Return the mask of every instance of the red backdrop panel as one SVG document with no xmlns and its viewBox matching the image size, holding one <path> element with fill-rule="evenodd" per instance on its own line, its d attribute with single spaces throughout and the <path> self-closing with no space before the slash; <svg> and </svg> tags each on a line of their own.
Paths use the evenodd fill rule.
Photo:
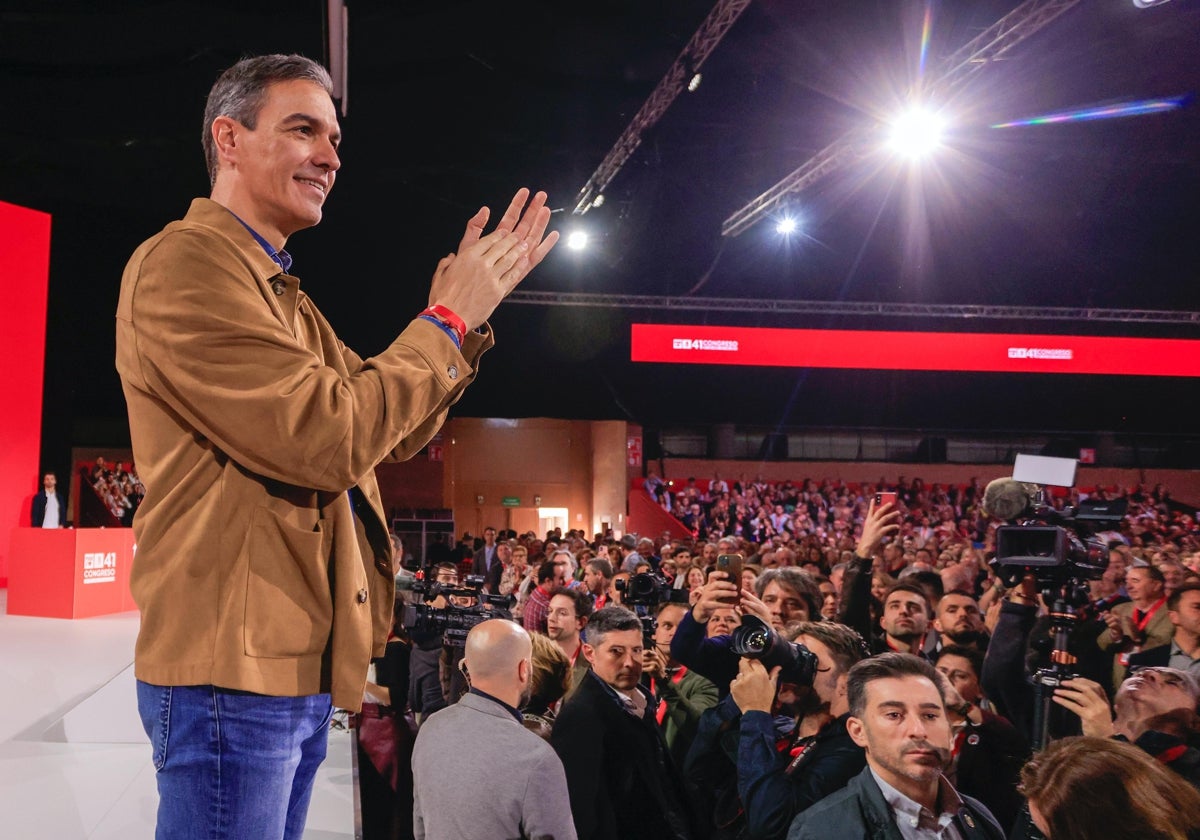
<svg viewBox="0 0 1200 840">
<path fill-rule="evenodd" d="M 0 402 L 0 505 L 0 533 L 7 533 L 8 527 L 28 525 L 32 495 L 40 487 L 39 460 L 48 288 L 51 217 L 47 214 L 0 201 L 0 287 L 5 305 L 5 333 L 9 361 L 0 368 L 0 387 L 5 397 Z M 7 585 L 8 540 L 0 540 L 0 586 Z"/>
</svg>

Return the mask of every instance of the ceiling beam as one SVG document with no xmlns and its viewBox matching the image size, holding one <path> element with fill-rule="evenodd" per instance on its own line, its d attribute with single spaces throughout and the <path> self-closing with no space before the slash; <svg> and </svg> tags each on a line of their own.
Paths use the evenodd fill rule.
<svg viewBox="0 0 1200 840">
<path fill-rule="evenodd" d="M 505 299 L 509 302 L 528 305 L 640 309 L 647 310 L 742 312 L 785 314 L 880 316 L 899 318 L 941 318 L 971 320 L 1033 320 L 1190 324 L 1200 326 L 1200 312 L 1126 309 L 1107 309 L 1091 307 L 1053 307 L 901 303 L 889 302 L 846 302 L 726 298 L 711 298 L 532 291 L 516 290 Z"/>
<path fill-rule="evenodd" d="M 625 130 L 579 192 L 573 213 L 581 215 L 587 212 L 641 143 L 643 133 L 656 124 L 733 24 L 752 0 L 719 0 Z"/>
</svg>

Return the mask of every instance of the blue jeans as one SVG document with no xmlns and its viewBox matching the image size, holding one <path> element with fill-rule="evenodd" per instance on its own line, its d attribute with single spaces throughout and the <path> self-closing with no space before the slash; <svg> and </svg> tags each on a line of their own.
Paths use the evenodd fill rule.
<svg viewBox="0 0 1200 840">
<path fill-rule="evenodd" d="M 295 697 L 273 697 L 207 686 L 163 687 L 137 681 L 138 710 L 152 746 L 159 796 L 156 837 L 161 840 L 299 840 L 303 832 L 316 770 L 325 757 L 332 708 L 330 694 Z"/>
</svg>

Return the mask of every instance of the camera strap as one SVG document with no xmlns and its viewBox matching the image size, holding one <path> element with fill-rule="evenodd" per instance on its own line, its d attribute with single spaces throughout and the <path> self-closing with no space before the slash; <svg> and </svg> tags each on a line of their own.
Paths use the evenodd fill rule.
<svg viewBox="0 0 1200 840">
<path fill-rule="evenodd" d="M 812 757 L 814 748 L 817 740 L 817 734 L 796 739 L 790 751 L 791 759 L 785 771 L 786 776 L 791 776 Z"/>
<path fill-rule="evenodd" d="M 660 699 L 656 711 L 656 718 L 659 725 L 663 724 L 668 709 L 668 705 L 666 699 Z M 670 682 L 676 685 L 680 683 L 688 670 L 686 666 L 679 666 L 675 673 L 671 675 Z M 656 682 L 652 677 L 651 682 L 651 690 L 654 695 L 658 697 L 658 691 Z"/>
</svg>

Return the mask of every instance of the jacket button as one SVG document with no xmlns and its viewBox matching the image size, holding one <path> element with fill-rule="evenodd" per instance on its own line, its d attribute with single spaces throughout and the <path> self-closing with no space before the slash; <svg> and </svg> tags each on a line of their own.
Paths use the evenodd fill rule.
<svg viewBox="0 0 1200 840">
<path fill-rule="evenodd" d="M 456 365 L 452 365 L 448 367 L 447 372 L 448 377 L 452 380 L 456 380 L 458 375 L 458 371 Z"/>
<path fill-rule="evenodd" d="M 272 289 L 277 296 L 282 296 L 286 290 L 286 286 L 283 280 L 277 279 L 272 284 Z"/>
<path fill-rule="evenodd" d="M 368 592 L 365 588 L 359 590 L 357 594 L 357 600 L 359 604 L 367 603 L 366 602 L 368 599 Z"/>
</svg>

